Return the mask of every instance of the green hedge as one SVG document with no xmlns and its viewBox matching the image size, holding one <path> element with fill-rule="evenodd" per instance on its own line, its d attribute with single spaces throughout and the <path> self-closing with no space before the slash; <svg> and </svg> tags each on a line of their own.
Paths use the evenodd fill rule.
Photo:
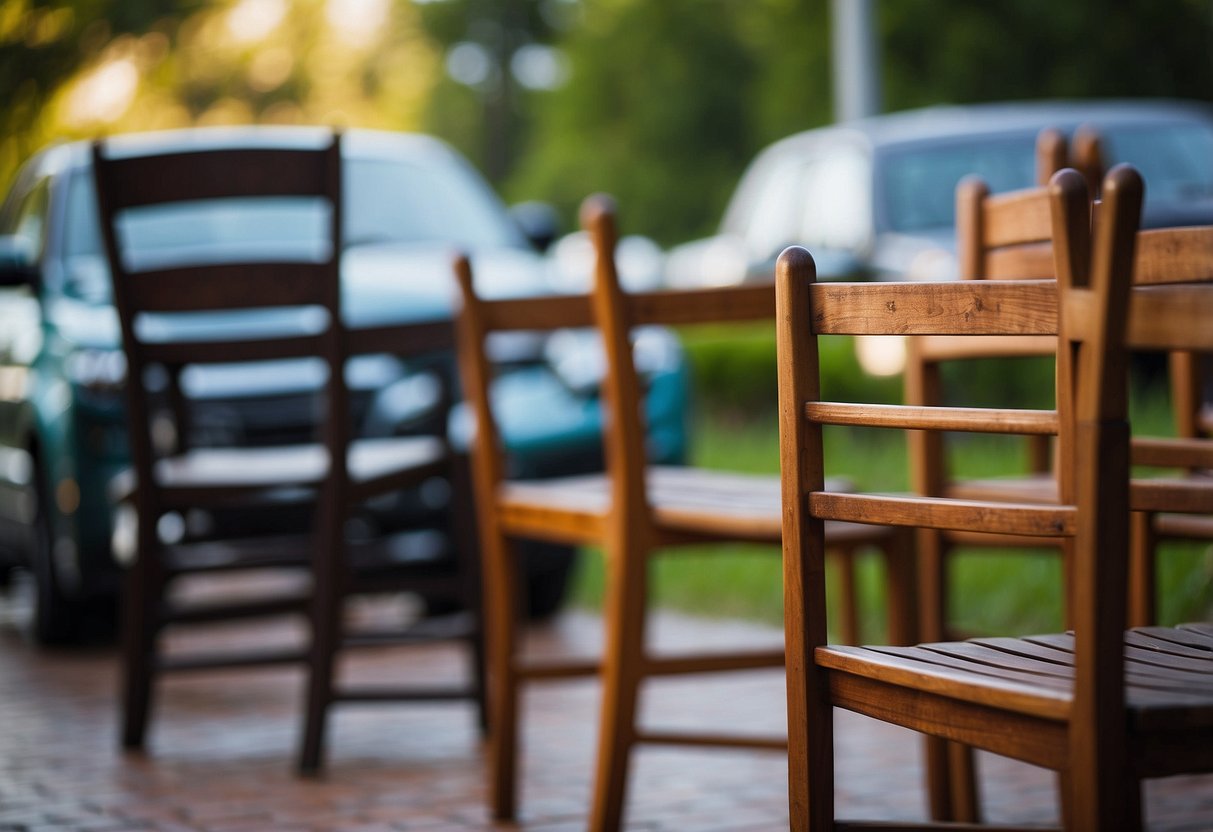
<svg viewBox="0 0 1213 832">
<path fill-rule="evenodd" d="M 744 327 L 731 326 L 686 328 L 681 334 L 692 372 L 696 404 L 715 412 L 773 414 L 777 405 L 777 361 L 774 326 L 772 322 Z M 831 399 L 879 402 L 898 402 L 901 397 L 901 381 L 899 377 L 879 378 L 868 376 L 861 369 L 855 356 L 852 338 L 831 337 L 821 339 L 823 395 Z"/>
<path fill-rule="evenodd" d="M 680 334 L 691 366 L 696 405 L 716 413 L 770 415 L 777 406 L 777 364 L 774 323 L 743 327 L 725 326 L 685 328 Z M 949 403 L 978 406 L 1051 407 L 1054 396 L 1052 360 L 1047 358 L 983 359 L 949 363 L 944 369 L 944 387 Z M 877 377 L 866 374 L 856 358 L 853 338 L 829 337 L 820 339 L 823 399 L 844 401 L 898 403 L 902 401 L 902 376 Z"/>
</svg>

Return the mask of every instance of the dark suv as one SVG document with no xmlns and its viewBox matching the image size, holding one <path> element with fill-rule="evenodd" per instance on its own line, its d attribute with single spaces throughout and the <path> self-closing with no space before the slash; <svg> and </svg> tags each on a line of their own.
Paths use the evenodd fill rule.
<svg viewBox="0 0 1213 832">
<path fill-rule="evenodd" d="M 80 638 L 90 608 L 112 604 L 119 570 L 111 546 L 115 523 L 106 485 L 128 462 L 122 394 L 125 368 L 100 238 L 87 143 L 47 148 L 24 165 L 0 211 L 0 577 L 24 566 L 35 576 L 34 631 L 42 642 Z M 344 308 L 352 326 L 450 315 L 454 296 L 449 257 L 455 246 L 471 253 L 488 296 L 519 296 L 551 292 L 547 264 L 473 168 L 440 141 L 419 135 L 349 131 L 344 138 L 346 227 L 343 259 Z M 564 475 L 601 466 L 597 382 L 601 350 L 592 333 L 570 330 L 542 339 L 521 334 L 490 345 L 502 369 L 494 391 L 512 466 L 524 476 Z M 182 382 L 193 409 L 194 443 L 233 445 L 268 435 L 287 443 L 310 437 L 312 405 L 321 378 L 307 362 L 276 363 L 261 370 L 190 367 Z M 190 245 L 263 251 L 298 243 L 317 220 L 295 204 L 262 200 L 195 205 L 133 217 L 124 228 L 139 256 L 153 258 Z M 381 435 L 424 428 L 428 420 L 450 418 L 453 435 L 467 439 L 471 428 L 463 411 L 440 412 L 442 382 L 454 372 L 450 355 L 420 366 L 382 355 L 359 357 L 346 368 L 363 434 Z M 685 456 L 687 379 L 681 348 L 669 332 L 653 329 L 637 340 L 638 359 L 647 375 L 651 453 L 656 460 L 678 462 Z M 175 131 L 119 138 L 127 147 L 152 153 L 217 145 L 287 147 L 317 140 L 318 128 L 248 128 Z M 568 569 L 567 552 L 531 551 L 531 610 L 542 615 L 559 605 Z M 433 487 L 379 510 L 377 522 L 411 522 L 445 500 L 442 487 Z M 231 518 L 190 518 L 182 523 L 233 522 Z M 273 527 L 285 516 L 258 521 Z M 252 325 L 233 316 L 232 326 Z"/>
</svg>

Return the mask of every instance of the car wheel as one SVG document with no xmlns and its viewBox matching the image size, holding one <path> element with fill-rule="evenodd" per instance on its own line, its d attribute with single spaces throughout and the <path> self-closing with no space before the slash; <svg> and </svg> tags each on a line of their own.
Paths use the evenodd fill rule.
<svg viewBox="0 0 1213 832">
<path fill-rule="evenodd" d="M 42 645 L 58 645 L 76 642 L 79 638 L 82 609 L 79 603 L 65 595 L 58 577 L 53 555 L 53 537 L 46 499 L 47 492 L 43 478 L 38 475 L 32 492 L 35 503 L 30 542 L 30 567 L 34 580 L 32 604 L 29 626 L 33 640 Z"/>
</svg>

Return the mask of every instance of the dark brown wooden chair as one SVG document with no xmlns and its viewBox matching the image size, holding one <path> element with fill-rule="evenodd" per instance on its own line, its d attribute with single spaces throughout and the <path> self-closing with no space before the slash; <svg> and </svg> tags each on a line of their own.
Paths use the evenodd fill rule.
<svg viewBox="0 0 1213 832">
<path fill-rule="evenodd" d="M 1213 344 L 1213 228 L 1137 232 L 1143 187 L 1136 171 L 1120 166 L 1106 178 L 1093 241 L 1088 194 L 1081 173 L 1063 170 L 1050 184 L 1057 281 L 959 281 L 949 284 L 815 285 L 812 257 L 800 248 L 784 252 L 778 267 L 780 413 L 784 490 L 785 613 L 787 625 L 791 829 L 834 829 L 832 707 L 839 707 L 1060 771 L 1064 825 L 1074 829 L 1140 829 L 1140 779 L 1213 768 L 1213 627 L 1125 629 L 1129 565 L 1130 443 L 1127 410 L 1128 349 L 1209 349 Z M 1072 634 L 928 643 L 913 648 L 829 646 L 824 637 L 823 522 L 841 520 L 1069 540 L 1072 556 Z M 816 338 L 832 334 L 890 334 L 1057 337 L 1060 362 L 1057 410 L 1033 411 L 953 407 L 844 405 L 819 401 Z M 1058 502 L 1050 505 L 927 496 L 902 498 L 828 493 L 823 486 L 821 424 L 881 425 L 895 428 L 1037 434 L 1069 433 L 1073 444 L 1059 458 Z"/>
<path fill-rule="evenodd" d="M 462 698 L 482 701 L 478 593 L 465 462 L 440 435 L 358 439 L 344 372 L 350 355 L 384 353 L 417 357 L 454 348 L 451 322 L 348 329 L 342 316 L 339 265 L 342 249 L 341 149 L 339 137 L 318 130 L 314 146 L 295 149 L 215 146 L 187 152 L 155 153 L 115 140 L 94 145 L 93 158 L 100 212 L 127 362 L 127 404 L 133 471 L 115 486 L 137 515 L 135 559 L 128 572 L 123 602 L 122 741 L 127 748 L 143 748 L 155 679 L 163 672 L 295 663 L 305 666 L 309 677 L 300 769 L 314 772 L 321 764 L 327 712 L 333 703 Z M 223 365 L 230 368 L 302 359 L 321 362 L 327 377 L 315 395 L 316 436 L 309 444 L 215 447 L 194 443 L 193 407 L 181 379 L 192 367 Z M 154 261 L 130 245 L 122 224 L 149 210 L 168 212 L 207 200 L 257 200 L 269 198 L 296 200 L 317 210 L 323 232 L 304 249 L 286 254 L 234 250 L 169 252 Z M 337 688 L 334 659 L 344 646 L 437 638 L 460 638 L 472 650 L 471 682 L 463 687 Z M 442 476 L 454 483 L 452 547 L 442 557 L 412 558 L 401 534 L 373 534 L 362 510 L 368 501 Z M 311 639 L 301 648 L 200 655 L 165 655 L 160 642 L 165 628 L 287 614 L 305 616 Z M 454 600 L 470 612 L 459 622 L 424 620 L 405 632 L 346 632 L 342 603 L 350 594 L 409 592 Z M 294 569 L 307 579 L 287 592 L 192 604 L 181 600 L 178 586 L 191 577 L 268 567 Z M 189 518 L 191 513 L 280 512 L 292 506 L 309 516 L 290 534 L 222 536 L 189 531 L 166 535 L 164 518 Z M 238 316 L 252 313 L 262 322 L 240 324 Z"/>
<path fill-rule="evenodd" d="M 517 783 L 518 701 L 523 682 L 600 673 L 603 685 L 597 770 L 589 827 L 597 831 L 620 829 L 630 751 L 638 744 L 785 748 L 785 738 L 753 738 L 718 730 L 686 734 L 642 728 L 636 719 L 637 693 L 644 680 L 674 674 L 696 674 L 783 666 L 783 650 L 670 657 L 651 655 L 645 644 L 648 563 L 661 548 L 717 541 L 780 542 L 778 478 L 647 464 L 641 410 L 642 384 L 632 360 L 630 329 L 658 323 L 672 325 L 769 319 L 775 310 L 772 285 L 625 295 L 618 283 L 614 259 L 616 233 L 612 207 L 605 198 L 595 198 L 583 206 L 583 222 L 596 244 L 594 294 L 492 302 L 478 298 L 467 259 L 459 259 L 455 267 L 465 302 L 461 316 L 461 373 L 478 428 L 473 457 L 484 564 L 492 732 L 490 756 L 492 813 L 503 821 L 515 816 Z M 489 395 L 492 371 L 483 347 L 490 333 L 508 330 L 543 330 L 594 325 L 601 331 L 607 362 L 604 395 L 606 473 L 558 480 L 512 481 L 507 476 Z M 606 558 L 605 651 L 603 661 L 539 666 L 520 658 L 517 616 L 518 566 L 510 545 L 519 538 L 601 547 Z M 904 535 L 855 524 L 831 524 L 826 533 L 830 553 L 844 558 L 867 546 L 884 552 L 890 581 L 890 625 L 893 640 L 913 639 L 913 570 Z"/>
</svg>

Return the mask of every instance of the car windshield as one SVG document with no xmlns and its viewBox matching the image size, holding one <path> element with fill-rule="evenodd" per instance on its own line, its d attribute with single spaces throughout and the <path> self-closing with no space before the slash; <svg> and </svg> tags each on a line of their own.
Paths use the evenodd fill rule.
<svg viewBox="0 0 1213 832">
<path fill-rule="evenodd" d="M 405 160 L 368 158 L 345 160 L 345 234 L 346 246 L 439 243 L 474 250 L 526 245 L 487 187 L 457 166 L 413 163 Z M 212 200 L 132 210 L 119 218 L 118 229 L 133 268 L 148 268 L 173 262 L 233 259 L 318 259 L 327 256 L 324 243 L 327 211 L 317 200 L 285 198 Z M 75 173 L 70 183 L 64 246 L 70 277 L 63 289 L 68 294 L 99 302 L 109 300 L 109 278 L 104 268 L 92 177 L 88 170 Z"/>
<path fill-rule="evenodd" d="M 994 193 L 1030 186 L 1034 180 L 1035 162 L 1033 139 L 1016 136 L 976 141 L 971 139 L 926 147 L 919 146 L 887 153 L 877 167 L 878 191 L 883 191 L 886 226 L 899 233 L 951 227 L 954 221 L 956 184 L 966 175 L 975 174 L 982 177 Z"/>
<path fill-rule="evenodd" d="M 899 232 L 915 232 L 952 227 L 954 221 L 956 184 L 967 174 L 980 175 L 995 193 L 1032 186 L 1035 176 L 1034 135 L 1009 137 L 971 138 L 928 146 L 917 145 L 884 153 L 877 167 L 878 192 L 884 201 L 884 226 Z M 1205 124 L 1098 125 L 1107 165 L 1128 162 L 1140 169 L 1147 184 L 1146 204 L 1158 204 L 1213 197 L 1213 128 Z"/>
</svg>

